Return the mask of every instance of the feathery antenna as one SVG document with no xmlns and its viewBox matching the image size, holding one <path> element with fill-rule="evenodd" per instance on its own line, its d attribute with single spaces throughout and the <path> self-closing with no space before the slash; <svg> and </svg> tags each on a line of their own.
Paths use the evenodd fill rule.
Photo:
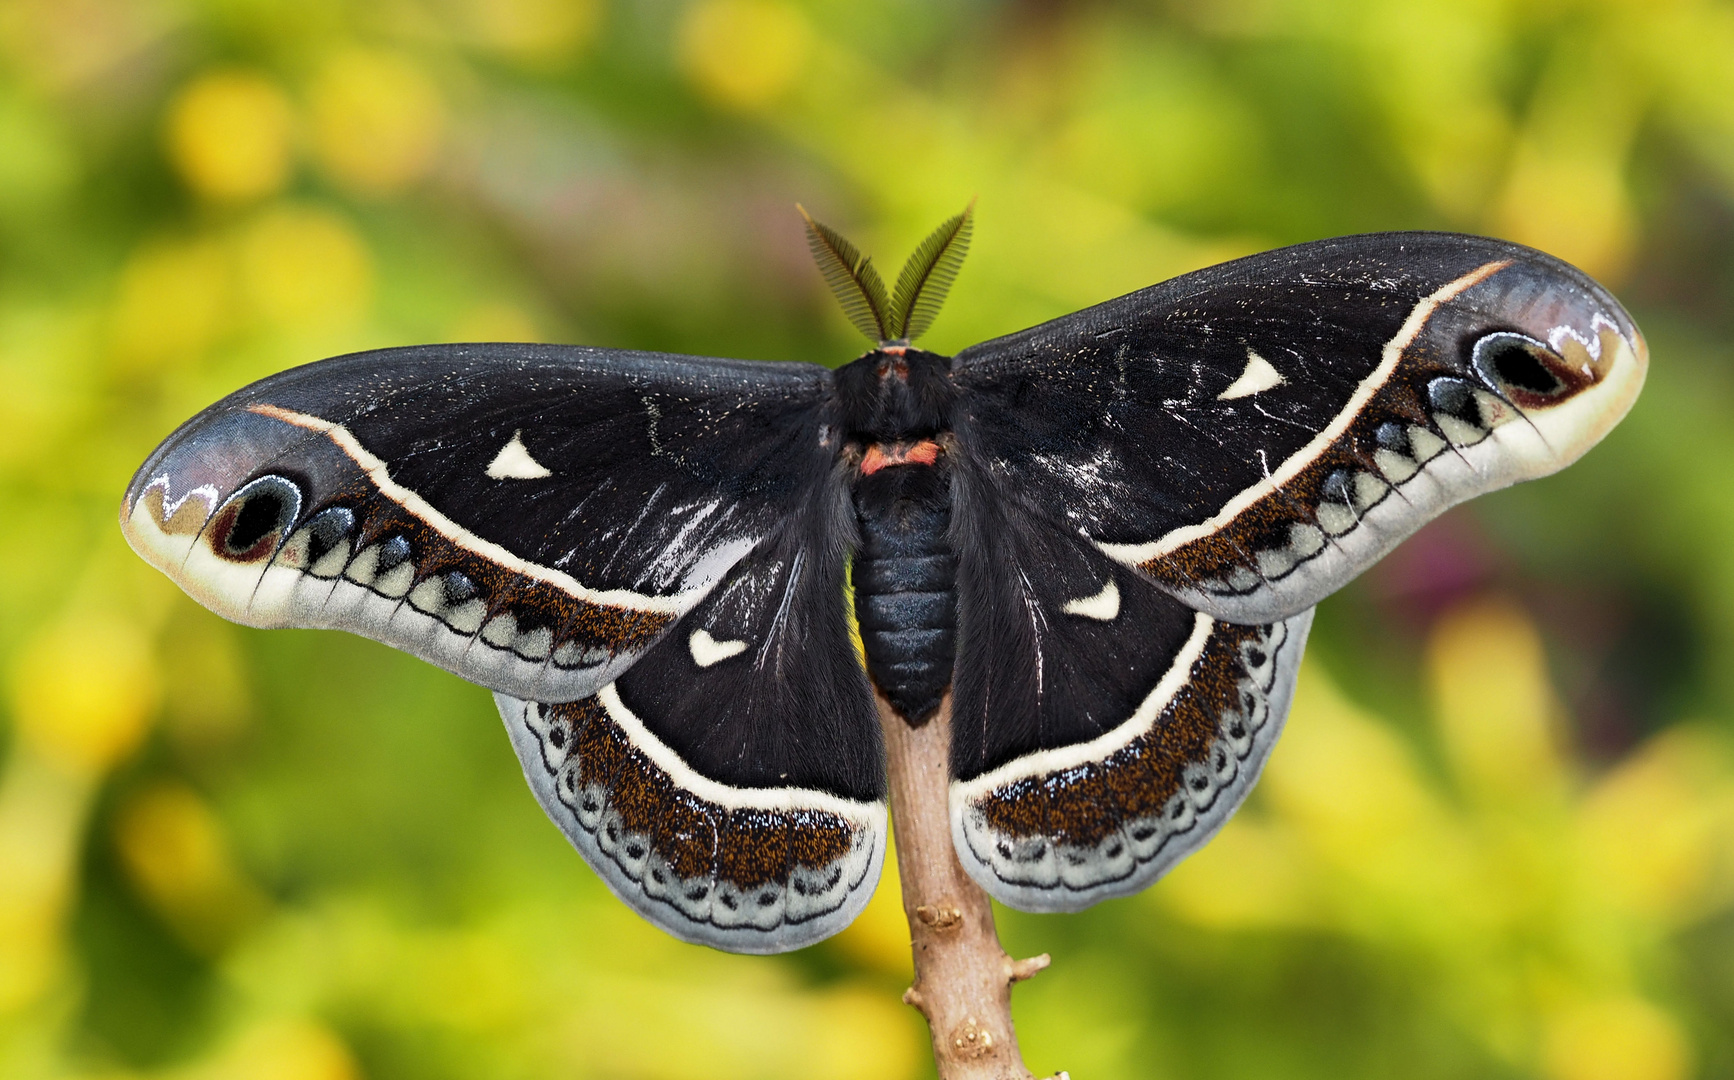
<svg viewBox="0 0 1734 1080">
<path fill-rule="evenodd" d="M 944 222 L 923 241 L 908 258 L 897 279 L 888 314 L 894 338 L 906 341 L 915 339 L 929 328 L 939 312 L 966 255 L 972 231 L 974 198 L 963 211 Z"/>
<path fill-rule="evenodd" d="M 852 324 L 870 339 L 882 342 L 890 339 L 887 294 L 882 280 L 868 258 L 864 258 L 854 246 L 833 229 L 814 220 L 803 207 L 796 204 L 806 223 L 810 248 L 821 272 Z"/>
<path fill-rule="evenodd" d="M 888 297 L 883 281 L 869 259 L 839 233 L 812 218 L 802 206 L 796 204 L 806 224 L 809 245 L 819 269 L 853 325 L 876 344 L 907 343 L 926 331 L 935 319 L 964 260 L 972 231 L 974 198 L 962 212 L 943 223 L 918 246 L 901 269 L 893 294 Z"/>
</svg>

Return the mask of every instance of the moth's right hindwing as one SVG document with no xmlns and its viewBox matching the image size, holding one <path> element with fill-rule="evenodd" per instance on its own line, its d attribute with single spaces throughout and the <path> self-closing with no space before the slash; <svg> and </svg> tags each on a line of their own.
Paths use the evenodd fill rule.
<svg viewBox="0 0 1734 1080">
<path fill-rule="evenodd" d="M 191 419 L 148 459 L 130 485 L 122 509 L 122 530 L 137 551 L 215 612 L 248 625 L 332 627 L 380 639 L 498 691 L 541 700 L 569 700 L 590 694 L 628 668 L 735 564 L 828 482 L 833 454 L 821 445 L 828 372 L 809 365 L 756 363 L 541 345 L 456 345 L 383 350 L 314 363 L 256 383 Z"/>
<path fill-rule="evenodd" d="M 819 501 L 819 510 L 765 542 L 624 676 L 582 701 L 550 706 L 498 696 L 499 707 L 531 786 L 547 812 L 620 898 L 678 938 L 739 952 L 779 952 L 813 943 L 843 928 L 861 911 L 877 883 L 887 843 L 883 752 L 871 690 L 850 639 L 843 590 L 843 547 L 834 524 L 843 520 Z"/>
<path fill-rule="evenodd" d="M 1233 625 L 1192 610 L 1083 539 L 1003 501 L 968 468 L 960 470 L 960 506 L 967 524 L 959 560 L 959 654 L 953 701 L 951 812 L 954 843 L 963 866 L 992 895 L 1013 908 L 1066 912 L 1143 889 L 1215 833 L 1249 793 L 1285 721 L 1312 612 L 1263 625 Z"/>
</svg>

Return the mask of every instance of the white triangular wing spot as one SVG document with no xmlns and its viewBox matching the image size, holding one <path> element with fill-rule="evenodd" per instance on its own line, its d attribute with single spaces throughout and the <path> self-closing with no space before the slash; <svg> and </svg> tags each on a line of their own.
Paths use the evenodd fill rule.
<svg viewBox="0 0 1734 1080">
<path fill-rule="evenodd" d="M 744 652 L 748 647 L 747 641 L 739 640 L 716 641 L 703 627 L 693 632 L 689 639 L 689 648 L 694 661 L 700 668 L 705 668 Z"/>
<path fill-rule="evenodd" d="M 1114 580 L 1110 578 L 1101 591 L 1091 596 L 1072 600 L 1064 604 L 1062 609 L 1064 613 L 1106 622 L 1111 622 L 1118 616 L 1120 605 L 1120 593 Z"/>
<path fill-rule="evenodd" d="M 486 474 L 489 478 L 498 480 L 511 479 L 541 479 L 551 476 L 552 472 L 532 457 L 522 441 L 521 429 L 514 432 L 512 437 L 500 450 L 486 469 Z"/>
<path fill-rule="evenodd" d="M 1229 400 L 1252 395 L 1275 387 L 1285 382 L 1284 377 L 1267 361 L 1249 346 L 1247 366 L 1236 380 L 1218 396 L 1217 400 Z"/>
</svg>

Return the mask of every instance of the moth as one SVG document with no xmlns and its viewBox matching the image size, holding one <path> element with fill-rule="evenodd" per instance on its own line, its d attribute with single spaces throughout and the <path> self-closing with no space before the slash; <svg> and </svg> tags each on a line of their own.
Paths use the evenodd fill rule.
<svg viewBox="0 0 1734 1080">
<path fill-rule="evenodd" d="M 245 387 L 186 422 L 144 461 L 121 503 L 121 526 L 135 550 L 214 612 L 247 625 L 331 627 L 379 639 L 490 689 L 540 805 L 620 898 L 679 939 L 761 954 L 810 945 L 849 924 L 875 889 L 886 848 L 886 779 L 874 689 L 915 726 L 949 698 L 951 830 L 960 861 L 989 894 L 1021 910 L 1069 911 L 1144 888 L 1218 831 L 1252 787 L 1284 723 L 1314 606 L 1447 506 L 1572 463 L 1627 413 L 1645 378 L 1646 342 L 1615 298 L 1573 266 L 1515 243 L 1444 233 L 1384 233 L 1306 243 L 1203 269 L 946 357 L 910 345 L 933 320 L 967 250 L 973 204 L 920 245 L 892 286 L 837 232 L 808 219 L 810 245 L 848 316 L 876 345 L 840 368 L 539 344 L 436 345 L 361 352 L 292 369 Z"/>
</svg>

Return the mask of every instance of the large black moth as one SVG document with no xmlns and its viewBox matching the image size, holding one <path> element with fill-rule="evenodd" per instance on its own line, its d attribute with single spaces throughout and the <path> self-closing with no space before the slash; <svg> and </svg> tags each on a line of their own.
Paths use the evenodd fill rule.
<svg viewBox="0 0 1734 1080">
<path fill-rule="evenodd" d="M 837 932 L 859 912 L 876 885 L 886 844 L 885 776 L 873 687 L 916 725 L 952 695 L 951 830 L 960 860 L 990 894 L 1019 909 L 1070 910 L 1143 888 L 1212 835 L 1247 795 L 1283 724 L 1314 605 L 1447 506 L 1575 461 L 1628 411 L 1647 370 L 1645 342 L 1618 302 L 1580 271 L 1526 247 L 1471 236 L 1397 232 L 1308 243 L 1208 268 L 944 358 L 908 345 L 934 316 L 969 240 L 968 210 L 919 247 L 892 291 L 837 233 L 808 221 L 815 254 L 851 318 L 878 346 L 840 368 L 543 345 L 445 345 L 362 352 L 290 370 L 240 390 L 187 422 L 149 457 L 126 492 L 120 519 L 133 548 L 215 612 L 253 626 L 330 626 L 377 638 L 491 688 L 540 804 L 620 897 L 675 936 L 745 953 L 790 950 Z"/>
</svg>

